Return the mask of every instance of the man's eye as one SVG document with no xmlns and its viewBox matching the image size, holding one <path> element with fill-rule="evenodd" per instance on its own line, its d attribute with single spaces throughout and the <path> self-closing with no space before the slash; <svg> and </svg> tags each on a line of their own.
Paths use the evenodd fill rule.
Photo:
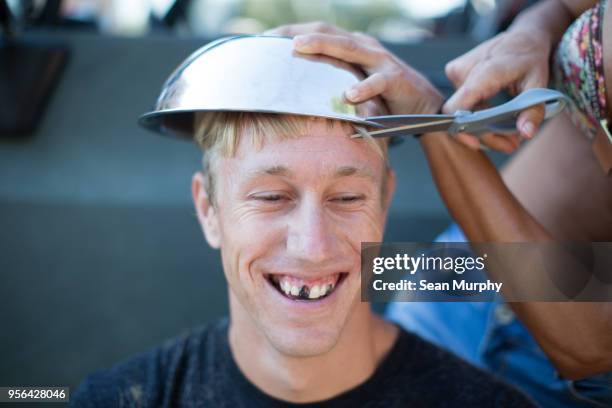
<svg viewBox="0 0 612 408">
<path fill-rule="evenodd" d="M 350 203 L 358 201 L 364 198 L 360 195 L 347 195 L 345 196 L 341 196 L 334 199 L 331 201 L 334 201 L 342 203 Z"/>
<path fill-rule="evenodd" d="M 260 195 L 253 197 L 255 198 L 262 201 L 271 202 L 277 202 L 282 200 L 286 198 L 286 197 L 280 194 L 268 194 L 266 195 Z"/>
</svg>

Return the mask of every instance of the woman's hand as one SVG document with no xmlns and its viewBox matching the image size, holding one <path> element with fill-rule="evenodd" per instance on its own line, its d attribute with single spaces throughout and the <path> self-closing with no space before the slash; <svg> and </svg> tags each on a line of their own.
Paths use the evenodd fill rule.
<svg viewBox="0 0 612 408">
<path fill-rule="evenodd" d="M 348 101 L 354 103 L 359 103 L 377 96 L 383 97 L 392 114 L 432 114 L 437 112 L 442 104 L 443 98 L 437 90 L 425 77 L 388 51 L 374 38 L 361 33 L 351 33 L 331 25 L 323 23 L 308 23 L 282 26 L 265 33 L 270 34 L 294 37 L 294 46 L 296 51 L 307 54 L 323 54 L 350 63 L 358 65 L 365 71 L 368 77 L 345 92 L 345 96 Z"/>
<path fill-rule="evenodd" d="M 457 90 L 445 104 L 443 110 L 449 114 L 461 109 L 472 110 L 502 90 L 506 90 L 513 95 L 531 88 L 547 86 L 549 75 L 549 61 L 551 50 L 551 41 L 546 32 L 531 28 L 516 28 L 500 34 L 485 42 L 463 55 L 449 62 L 446 66 L 446 74 L 455 86 Z M 523 111 L 518 117 L 516 125 L 521 137 L 490 134 L 485 135 L 480 139 L 486 146 L 509 153 L 518 147 L 522 138 L 528 139 L 533 137 L 544 118 L 544 107 L 540 105 Z M 470 147 L 478 148 L 480 144 L 475 136 L 467 134 L 459 134 L 458 139 Z"/>
</svg>

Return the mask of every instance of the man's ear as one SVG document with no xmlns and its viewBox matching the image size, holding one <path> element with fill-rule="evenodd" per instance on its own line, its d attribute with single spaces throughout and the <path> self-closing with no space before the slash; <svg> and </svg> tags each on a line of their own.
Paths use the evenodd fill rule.
<svg viewBox="0 0 612 408">
<path fill-rule="evenodd" d="M 218 214 L 215 207 L 210 200 L 205 187 L 206 183 L 204 174 L 201 172 L 196 172 L 192 178 L 192 196 L 197 216 L 208 244 L 213 248 L 218 249 L 220 246 L 220 232 Z"/>
<path fill-rule="evenodd" d="M 396 176 L 395 172 L 392 168 L 388 167 L 385 171 L 387 171 L 387 174 L 385 182 L 386 183 L 384 192 L 385 196 L 383 197 L 384 201 L 384 206 L 385 214 L 387 213 L 391 203 L 396 187 Z"/>
</svg>

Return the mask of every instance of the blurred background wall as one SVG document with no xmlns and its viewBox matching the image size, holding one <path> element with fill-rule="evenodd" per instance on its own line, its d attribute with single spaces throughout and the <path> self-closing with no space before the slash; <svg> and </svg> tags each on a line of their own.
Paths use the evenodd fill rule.
<svg viewBox="0 0 612 408">
<path fill-rule="evenodd" d="M 305 2 L 264 0 L 171 2 L 138 0 L 129 2 L 93 1 L 52 2 L 30 2 L 26 11 L 12 4 L 19 41 L 35 44 L 61 44 L 69 49 L 68 61 L 33 132 L 27 135 L 0 134 L 0 315 L 4 324 L 0 332 L 0 385 L 68 385 L 74 388 L 88 372 L 108 366 L 196 325 L 203 324 L 227 313 L 226 290 L 218 253 L 207 247 L 195 218 L 190 196 L 191 174 L 200 167 L 200 153 L 195 145 L 148 133 L 136 126 L 136 118 L 151 107 L 165 79 L 176 65 L 197 48 L 226 31 L 257 31 L 277 24 L 317 19 L 337 22 L 347 28 L 368 31 L 386 40 L 392 51 L 428 75 L 447 95 L 452 91 L 443 73 L 444 63 L 473 46 L 490 25 L 489 34 L 502 28 L 494 1 L 442 1 L 428 11 L 423 2 L 342 0 Z M 386 239 L 394 241 L 432 240 L 450 221 L 429 174 L 422 152 L 415 140 L 408 140 L 391 151 L 391 161 L 398 174 L 398 187 L 389 218 Z M 14 78 L 0 70 L 0 93 Z M 499 165 L 504 157 L 494 157 Z M 0 100 L 5 104 L 19 101 Z"/>
</svg>

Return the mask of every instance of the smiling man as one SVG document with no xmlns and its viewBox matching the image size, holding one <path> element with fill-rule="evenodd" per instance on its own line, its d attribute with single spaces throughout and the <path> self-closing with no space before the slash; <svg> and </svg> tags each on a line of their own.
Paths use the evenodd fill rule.
<svg viewBox="0 0 612 408">
<path fill-rule="evenodd" d="M 360 302 L 360 242 L 382 242 L 387 213 L 395 187 L 395 177 L 387 161 L 388 139 L 350 138 L 356 131 L 348 122 L 312 116 L 243 112 L 208 112 L 195 114 L 194 136 L 204 151 L 204 168 L 192 177 L 192 195 L 199 222 L 209 246 L 219 249 L 229 290 L 230 317 L 202 327 L 107 370 L 90 375 L 72 397 L 72 406 L 181 406 L 226 407 L 325 406 L 332 407 L 479 406 L 532 406 L 523 395 L 478 369 L 372 313 L 369 303 Z"/>
</svg>

